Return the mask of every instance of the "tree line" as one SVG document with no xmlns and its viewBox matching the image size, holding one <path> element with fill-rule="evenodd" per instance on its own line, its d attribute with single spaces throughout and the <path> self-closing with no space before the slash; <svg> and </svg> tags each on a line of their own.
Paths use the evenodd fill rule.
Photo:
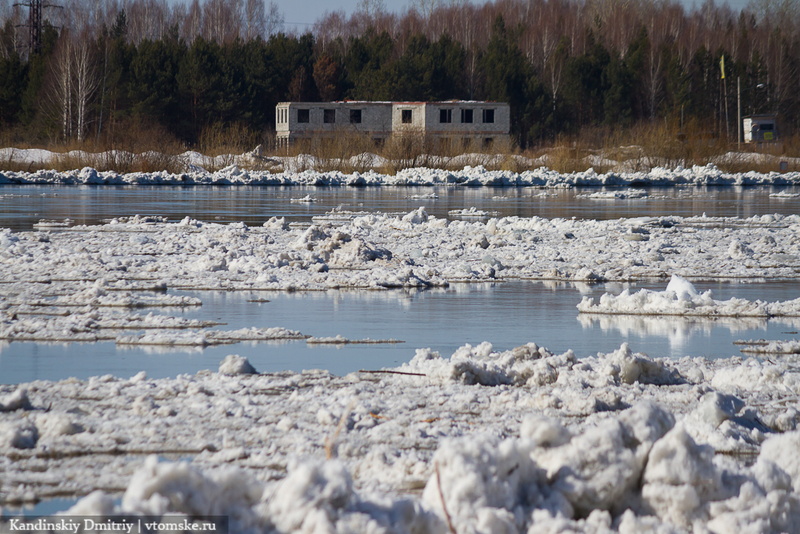
<svg viewBox="0 0 800 534">
<path fill-rule="evenodd" d="M 0 129 L 11 142 L 121 141 L 134 129 L 160 130 L 188 145 L 196 144 L 206 130 L 232 127 L 262 135 L 274 129 L 274 108 L 279 101 L 327 101 L 348 99 L 418 101 L 461 99 L 507 101 L 512 108 L 512 133 L 519 146 L 527 147 L 592 130 L 609 132 L 645 123 L 668 123 L 677 130 L 691 126 L 700 135 L 735 140 L 738 101 L 744 114 L 779 113 L 785 131 L 797 127 L 800 120 L 800 16 L 796 0 L 756 0 L 740 13 L 710 0 L 692 11 L 671 0 L 499 0 L 478 5 L 464 1 L 418 0 L 403 14 L 388 13 L 380 0 L 362 0 L 360 9 L 349 17 L 341 12 L 326 13 L 307 33 L 287 32 L 277 5 L 259 0 L 209 0 L 170 5 L 164 0 L 73 0 L 71 4 L 46 10 L 39 53 L 27 50 L 27 8 L 0 0 Z"/>
</svg>

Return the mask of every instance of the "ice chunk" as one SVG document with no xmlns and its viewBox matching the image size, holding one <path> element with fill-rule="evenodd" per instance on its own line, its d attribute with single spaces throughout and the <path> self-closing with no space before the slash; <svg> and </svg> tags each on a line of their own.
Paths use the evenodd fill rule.
<svg viewBox="0 0 800 534">
<path fill-rule="evenodd" d="M 254 374 L 258 373 L 250 363 L 247 358 L 234 354 L 230 354 L 224 358 L 219 367 L 219 373 L 227 375 Z"/>
<path fill-rule="evenodd" d="M 800 430 L 788 433 L 771 437 L 764 442 L 761 449 L 759 460 L 769 460 L 778 466 L 784 471 L 790 475 L 792 481 L 792 485 L 796 493 L 800 493 L 800 457 L 797 453 L 800 449 Z"/>
<path fill-rule="evenodd" d="M 17 388 L 15 391 L 0 398 L 0 412 L 8 412 L 22 409 L 26 410 L 33 409 L 28 396 L 26 388 Z"/>
<path fill-rule="evenodd" d="M 244 474 L 239 469 L 231 467 L 205 473 L 186 462 L 159 462 L 157 456 L 150 456 L 132 477 L 122 498 L 121 507 L 127 512 L 158 516 L 170 513 L 181 513 L 189 515 L 228 515 L 231 522 L 230 527 L 231 532 L 244 532 L 257 526 L 264 527 L 266 522 L 255 513 L 254 505 L 259 502 L 263 492 L 263 486 Z"/>
<path fill-rule="evenodd" d="M 643 475 L 642 499 L 645 509 L 655 514 L 663 520 L 680 527 L 687 528 L 693 521 L 707 518 L 703 506 L 706 502 L 716 497 L 721 487 L 721 475 L 713 463 L 714 450 L 710 446 L 696 444 L 681 426 L 677 426 L 653 446 Z"/>
<path fill-rule="evenodd" d="M 421 207 L 416 210 L 410 212 L 402 217 L 402 221 L 417 225 L 428 221 L 428 215 L 426 209 L 423 207 Z"/>
<path fill-rule="evenodd" d="M 13 422 L 0 422 L 0 448 L 9 447 L 19 449 L 31 449 L 35 447 L 39 439 L 39 432 L 37 427 L 33 423 L 22 421 L 17 423 Z"/>
<path fill-rule="evenodd" d="M 700 295 L 699 294 L 693 284 L 683 277 L 677 274 L 673 274 L 666 288 L 667 293 L 668 292 L 672 291 L 679 300 L 691 300 Z"/>
</svg>

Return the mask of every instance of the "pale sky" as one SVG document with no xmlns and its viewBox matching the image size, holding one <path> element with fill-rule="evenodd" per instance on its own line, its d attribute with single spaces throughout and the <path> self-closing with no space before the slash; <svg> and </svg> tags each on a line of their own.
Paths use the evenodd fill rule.
<svg viewBox="0 0 800 534">
<path fill-rule="evenodd" d="M 349 16 L 359 7 L 361 0 L 274 0 L 285 17 L 287 31 L 297 30 L 299 34 L 308 29 L 326 12 L 343 10 Z M 414 4 L 414 0 L 382 0 L 387 11 L 398 13 L 405 12 L 408 7 Z M 714 0 L 719 4 L 726 2 L 734 9 L 741 9 L 747 4 L 749 0 Z M 702 0 L 681 0 L 687 8 L 702 4 Z M 483 3 L 484 0 L 472 0 L 476 3 Z"/>
</svg>

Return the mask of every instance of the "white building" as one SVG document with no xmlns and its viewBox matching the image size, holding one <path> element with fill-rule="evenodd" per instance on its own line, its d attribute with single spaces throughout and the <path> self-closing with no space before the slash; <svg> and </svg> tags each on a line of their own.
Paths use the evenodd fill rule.
<svg viewBox="0 0 800 534">
<path fill-rule="evenodd" d="M 310 102 L 281 102 L 276 107 L 276 131 L 278 143 L 282 145 L 304 139 L 331 138 L 349 133 L 368 136 L 379 145 L 394 135 L 413 136 L 435 141 L 439 144 L 465 148 L 488 147 L 498 143 L 508 143 L 510 130 L 510 112 L 508 104 L 493 102 L 464 101 L 424 102 L 386 102 L 345 101 L 324 103 Z"/>
</svg>

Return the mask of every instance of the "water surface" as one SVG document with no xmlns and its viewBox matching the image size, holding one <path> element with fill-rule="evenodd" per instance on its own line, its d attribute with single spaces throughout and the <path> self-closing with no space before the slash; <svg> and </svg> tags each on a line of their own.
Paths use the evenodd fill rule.
<svg viewBox="0 0 800 534">
<path fill-rule="evenodd" d="M 309 345 L 304 341 L 286 341 L 270 343 L 244 343 L 192 349 L 117 346 L 112 342 L 53 344 L 12 342 L 0 344 L 0 382 L 17 383 L 40 379 L 56 380 L 72 376 L 80 378 L 108 374 L 127 378 L 143 370 L 151 377 L 166 377 L 208 369 L 215 370 L 227 354 L 245 355 L 260 372 L 322 368 L 339 375 L 363 369 L 372 370 L 398 366 L 414 357 L 415 349 L 428 347 L 447 356 L 464 344 L 492 343 L 496 350 L 509 349 L 532 341 L 559 354 L 571 348 L 579 358 L 615 350 L 625 341 L 635 350 L 656 357 L 704 356 L 710 358 L 724 358 L 740 354 L 733 341 L 764 338 L 780 340 L 797 339 L 800 321 L 777 321 L 724 319 L 714 321 L 698 318 L 605 316 L 579 315 L 575 306 L 584 295 L 599 297 L 604 292 L 618 293 L 625 287 L 663 289 L 667 283 L 626 286 L 619 284 L 580 285 L 519 281 L 505 283 L 458 285 L 445 289 L 418 291 L 339 291 L 296 293 L 274 292 L 182 292 L 202 299 L 203 307 L 184 309 L 183 316 L 225 322 L 224 329 L 283 326 L 316 337 L 342 336 L 348 339 L 403 340 L 402 344 Z M 734 297 L 756 300 L 786 300 L 800 297 L 800 282 L 770 282 L 762 284 L 725 283 L 697 284 L 698 291 L 711 290 L 718 301 Z M 255 299 L 266 299 L 270 302 L 251 302 Z M 163 313 L 182 313 L 171 309 Z"/>
<path fill-rule="evenodd" d="M 177 221 L 187 217 L 208 222 L 244 222 L 249 225 L 259 225 L 271 217 L 284 217 L 293 222 L 306 222 L 335 208 L 357 211 L 363 210 L 390 213 L 406 213 L 421 206 L 437 217 L 446 218 L 451 211 L 474 207 L 479 210 L 499 216 L 596 219 L 648 216 L 694 216 L 698 215 L 740 217 L 774 213 L 791 214 L 800 213 L 800 197 L 773 197 L 775 193 L 800 193 L 800 187 L 695 187 L 655 187 L 642 190 L 603 188 L 544 189 L 531 187 L 494 188 L 488 187 L 473 188 L 460 186 L 414 187 L 280 187 L 274 186 L 244 187 L 188 186 L 71 186 L 1 185 L 0 190 L 0 226 L 19 231 L 29 230 L 42 219 L 57 220 L 70 219 L 73 224 L 98 224 L 114 217 L 138 215 L 159 215 Z M 591 198 L 596 193 L 618 193 L 629 198 L 604 199 Z M 309 202 L 300 202 L 305 196 L 315 200 Z M 642 199 L 630 197 L 644 193 Z"/>
</svg>

